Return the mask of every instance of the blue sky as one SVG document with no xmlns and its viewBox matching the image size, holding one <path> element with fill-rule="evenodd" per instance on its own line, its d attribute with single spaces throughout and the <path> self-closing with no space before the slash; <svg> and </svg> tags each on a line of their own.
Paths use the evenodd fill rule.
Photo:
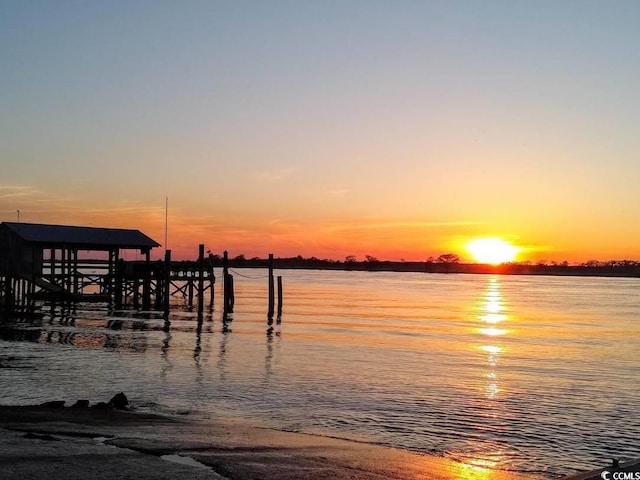
<svg viewBox="0 0 640 480">
<path fill-rule="evenodd" d="M 1 1 L 0 6 L 0 162 L 0 217 L 11 220 L 19 208 L 25 221 L 135 226 L 142 224 L 154 237 L 163 238 L 164 198 L 170 196 L 174 247 L 188 251 L 204 240 L 249 254 L 270 251 L 341 258 L 350 254 L 419 259 L 455 249 L 470 238 L 498 235 L 524 247 L 530 258 L 583 259 L 606 256 L 639 257 L 640 218 L 636 190 L 639 179 L 640 68 L 639 2 L 540 1 L 532 2 L 341 1 L 33 2 Z"/>
</svg>

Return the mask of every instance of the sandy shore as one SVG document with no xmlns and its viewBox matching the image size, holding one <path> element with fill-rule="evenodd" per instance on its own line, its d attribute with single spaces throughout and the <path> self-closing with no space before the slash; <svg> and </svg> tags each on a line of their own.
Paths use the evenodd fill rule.
<svg viewBox="0 0 640 480">
<path fill-rule="evenodd" d="M 284 432 L 227 421 L 203 422 L 188 418 L 175 418 L 142 413 L 84 408 L 16 407 L 0 406 L 0 478 L 45 479 L 57 478 L 74 479 L 174 479 L 178 478 L 201 479 L 363 479 L 432 479 L 535 480 L 543 477 L 490 470 L 458 463 L 447 459 L 367 444 L 304 434 Z"/>
</svg>

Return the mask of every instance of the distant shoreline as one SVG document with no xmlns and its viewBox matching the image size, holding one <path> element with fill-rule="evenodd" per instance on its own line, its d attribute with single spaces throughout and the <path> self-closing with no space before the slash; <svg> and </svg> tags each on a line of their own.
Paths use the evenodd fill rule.
<svg viewBox="0 0 640 480">
<path fill-rule="evenodd" d="M 275 258 L 272 266 L 277 269 L 302 269 L 350 271 L 391 272 L 454 274 L 486 274 L 566 276 L 615 277 L 640 278 L 640 265 L 631 265 L 611 266 L 607 265 L 595 266 L 571 265 L 534 265 L 512 264 L 490 265 L 482 264 L 420 262 L 369 261 L 361 262 L 336 262 L 329 260 L 289 258 Z M 236 268 L 268 268 L 268 261 L 263 259 L 247 259 L 241 260 L 229 259 L 229 267 Z M 214 267 L 222 267 L 222 262 L 214 261 Z"/>
<path fill-rule="evenodd" d="M 355 261 L 351 262 L 312 258 L 292 257 L 294 258 L 273 258 L 273 268 L 283 270 L 303 270 L 354 271 L 385 272 L 424 273 L 445 274 L 484 274 L 554 276 L 607 277 L 632 278 L 640 278 L 640 262 L 627 261 L 615 262 L 604 262 L 593 265 L 539 264 L 534 265 L 530 264 L 511 263 L 496 265 L 484 264 L 399 261 Z M 235 257 L 228 260 L 228 268 L 269 268 L 269 260 L 257 258 L 248 259 Z M 192 260 L 175 261 L 171 263 L 182 270 L 197 269 L 198 261 Z M 83 259 L 80 264 L 89 265 L 107 264 L 107 260 L 95 259 Z M 217 268 L 223 268 L 223 260 L 216 256 L 213 260 L 213 266 Z M 126 263 L 144 263 L 143 259 Z"/>
</svg>

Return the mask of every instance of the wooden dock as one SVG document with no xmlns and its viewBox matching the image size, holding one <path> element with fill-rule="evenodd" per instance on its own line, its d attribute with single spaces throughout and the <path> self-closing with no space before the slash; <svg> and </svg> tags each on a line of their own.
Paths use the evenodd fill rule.
<svg viewBox="0 0 640 480">
<path fill-rule="evenodd" d="M 132 307 L 137 309 L 163 311 L 168 319 L 171 303 L 170 296 L 182 296 L 189 308 L 196 308 L 199 315 L 203 315 L 206 296 L 209 300 L 208 309 L 213 311 L 215 278 L 214 267 L 217 258 L 210 253 L 205 257 L 204 244 L 199 244 L 197 261 L 173 262 L 170 250 L 166 250 L 164 260 L 150 261 L 150 251 L 161 245 L 138 230 L 73 226 L 1 222 L 0 227 L 0 312 L 31 312 L 40 301 L 65 302 L 106 302 L 118 309 Z M 231 318 L 235 302 L 233 277 L 229 272 L 228 253 L 224 252 L 221 265 L 223 272 L 223 318 Z M 272 321 L 274 314 L 274 294 L 273 255 L 268 256 L 269 279 L 268 320 Z M 121 258 L 121 252 L 131 249 L 142 255 L 143 260 L 126 261 Z M 107 259 L 100 260 L 82 260 L 78 252 L 97 252 Z M 281 278 L 278 282 L 278 316 L 281 316 L 282 302 Z"/>
<path fill-rule="evenodd" d="M 225 319 L 232 319 L 235 301 L 233 274 L 229 273 L 227 251 L 220 261 L 214 261 L 213 255 L 204 256 L 204 246 L 200 245 L 198 261 L 171 261 L 171 251 L 166 252 L 164 261 L 126 261 L 121 259 L 113 265 L 109 262 L 75 260 L 72 269 L 61 268 L 54 262 L 44 261 L 42 275 L 24 274 L 13 276 L 0 276 L 0 309 L 17 313 L 33 311 L 39 301 L 66 303 L 87 302 L 99 302 L 108 303 L 119 309 L 134 308 L 132 309 L 163 311 L 168 318 L 171 306 L 171 297 L 181 297 L 188 308 L 192 308 L 201 314 L 207 309 L 211 313 L 214 308 L 216 277 L 213 266 L 222 267 L 222 314 Z M 277 297 L 275 279 L 273 272 L 273 256 L 270 255 L 268 265 L 268 283 L 267 316 L 270 326 L 276 313 L 277 298 L 277 319 L 282 316 L 282 278 L 277 276 Z"/>
<path fill-rule="evenodd" d="M 129 305 L 135 308 L 150 309 L 161 309 L 167 290 L 169 295 L 185 297 L 189 306 L 193 306 L 196 299 L 203 293 L 209 292 L 212 300 L 215 277 L 212 266 L 207 266 L 202 272 L 190 265 L 179 262 L 170 266 L 169 274 L 165 274 L 165 265 L 156 263 L 146 264 L 142 262 L 119 262 L 114 276 L 110 274 L 107 265 L 79 261 L 75 269 L 69 273 L 47 273 L 48 266 L 45 262 L 45 276 L 40 277 L 29 274 L 21 274 L 14 277 L 1 277 L 3 305 L 15 308 L 27 307 L 34 300 L 45 300 L 65 302 L 111 302 L 119 308 Z M 72 287 L 68 287 L 70 277 Z"/>
</svg>

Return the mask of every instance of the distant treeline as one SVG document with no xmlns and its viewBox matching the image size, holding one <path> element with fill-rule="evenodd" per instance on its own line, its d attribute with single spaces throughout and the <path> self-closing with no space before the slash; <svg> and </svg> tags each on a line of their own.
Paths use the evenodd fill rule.
<svg viewBox="0 0 640 480">
<path fill-rule="evenodd" d="M 411 261 L 390 261 L 380 260 L 368 255 L 365 260 L 359 261 L 352 256 L 346 257 L 344 261 L 299 256 L 273 259 L 273 267 L 279 269 L 308 269 L 331 270 L 364 271 L 385 271 L 408 272 L 488 274 L 494 273 L 520 275 L 557 275 L 640 277 L 640 262 L 629 260 L 613 260 L 604 262 L 593 260 L 572 266 L 567 262 L 540 262 L 536 263 L 528 262 L 518 262 L 493 265 L 460 263 L 459 258 L 453 254 L 447 254 L 421 262 Z M 243 254 L 229 259 L 229 268 L 268 268 L 268 260 L 256 257 L 247 259 Z M 222 267 L 223 259 L 217 255 L 211 255 L 209 261 L 216 267 Z"/>
<path fill-rule="evenodd" d="M 616 260 L 602 261 L 592 260 L 578 264 L 570 264 L 566 261 L 562 262 L 517 262 L 494 265 L 461 263 L 458 256 L 453 254 L 447 254 L 434 258 L 430 258 L 424 261 L 388 261 L 369 256 L 360 261 L 351 255 L 342 260 L 321 259 L 314 257 L 305 258 L 301 256 L 280 258 L 273 258 L 273 269 L 305 269 L 328 270 L 417 272 L 430 273 L 502 274 L 521 275 L 543 275 L 640 277 L 640 261 L 628 260 Z M 269 259 L 256 257 L 247 258 L 242 254 L 228 259 L 228 268 L 269 268 Z M 186 270 L 198 270 L 197 261 L 193 260 L 172 261 L 175 268 Z M 204 261 L 208 266 L 223 267 L 223 260 L 220 255 L 210 254 Z M 89 263 L 108 263 L 104 260 L 83 260 Z"/>
</svg>

